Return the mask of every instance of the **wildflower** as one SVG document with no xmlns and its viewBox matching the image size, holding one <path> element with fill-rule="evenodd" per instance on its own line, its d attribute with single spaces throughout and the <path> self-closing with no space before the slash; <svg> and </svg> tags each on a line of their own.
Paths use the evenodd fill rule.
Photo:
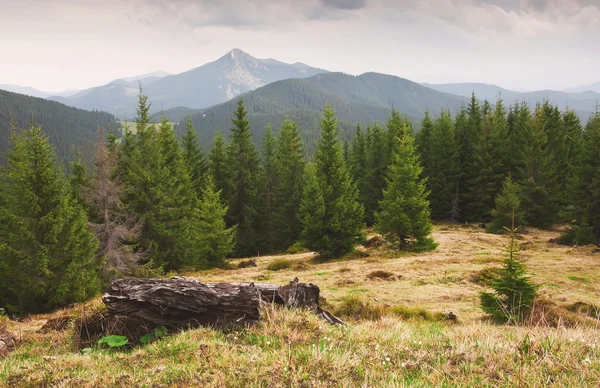
<svg viewBox="0 0 600 388">
<path fill-rule="evenodd" d="M 386 361 L 389 362 L 390 362 L 390 357 L 386 357 Z"/>
<path fill-rule="evenodd" d="M 171 346 L 170 342 L 168 345 L 167 343 L 167 347 L 170 347 Z"/>
<path fill-rule="evenodd" d="M 407 364 L 406 362 L 402 362 L 401 365 L 401 367 L 406 368 Z"/>
<path fill-rule="evenodd" d="M 267 341 L 266 344 L 269 345 L 272 343 L 269 341 Z"/>
</svg>

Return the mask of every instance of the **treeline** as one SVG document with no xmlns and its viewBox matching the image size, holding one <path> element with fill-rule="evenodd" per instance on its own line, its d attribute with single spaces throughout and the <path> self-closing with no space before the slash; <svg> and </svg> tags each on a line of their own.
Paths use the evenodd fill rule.
<svg viewBox="0 0 600 388">
<path fill-rule="evenodd" d="M 308 158 L 297 122 L 285 118 L 277 135 L 267 126 L 259 150 L 254 142 L 243 100 L 238 100 L 228 137 L 216 134 L 206 154 L 191 120 L 187 120 L 185 133 L 179 138 L 165 116 L 158 127 L 152 123 L 147 97 L 140 92 L 135 129 L 126 129 L 122 138 L 99 130 L 93 171 L 87 171 L 83 162 L 73 162 L 69 177 L 57 165 L 55 152 L 38 126 L 14 134 L 7 167 L 0 172 L 0 268 L 6 279 L 0 283 L 0 305 L 17 314 L 43 311 L 82 300 L 97 293 L 102 284 L 122 276 L 154 276 L 187 268 L 227 267 L 227 257 L 246 257 L 302 248 L 317 251 L 324 260 L 350 253 L 364 238 L 364 225 L 371 225 L 397 248 L 419 250 L 436 248 L 430 237 L 431 219 L 489 223 L 490 230 L 501 231 L 514 214 L 520 225 L 548 226 L 559 221 L 572 225 L 564 241 L 597 242 L 600 235 L 600 160 L 596 157 L 600 146 L 600 113 L 592 117 L 584 129 L 571 111 L 563 113 L 546 102 L 532 112 L 523 104 L 505 109 L 499 100 L 494 108 L 475 99 L 454 118 L 444 110 L 437 119 L 427 115 L 415 137 L 409 121 L 393 109 L 385 126 L 357 127 L 351 142 L 340 141 L 337 117 L 331 105 L 326 105 L 320 120 L 321 131 L 313 158 Z"/>
</svg>

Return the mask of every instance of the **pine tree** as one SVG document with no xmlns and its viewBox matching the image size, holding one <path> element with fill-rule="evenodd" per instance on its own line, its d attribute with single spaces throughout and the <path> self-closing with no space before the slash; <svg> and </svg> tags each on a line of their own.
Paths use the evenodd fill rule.
<svg viewBox="0 0 600 388">
<path fill-rule="evenodd" d="M 181 268 L 186 263 L 186 259 L 198 256 L 197 233 L 197 198 L 190 179 L 177 138 L 172 127 L 167 118 L 163 116 L 156 137 L 156 145 L 157 153 L 154 155 L 158 162 L 154 184 L 150 189 L 152 202 L 150 210 L 145 215 L 145 224 L 141 241 L 151 249 L 153 265 L 168 270 Z"/>
<path fill-rule="evenodd" d="M 200 145 L 196 131 L 193 127 L 191 117 L 187 115 L 186 120 L 186 132 L 182 137 L 182 141 L 183 157 L 193 186 L 198 198 L 200 198 L 204 185 L 204 181 L 207 170 L 207 163 Z"/>
<path fill-rule="evenodd" d="M 503 181 L 507 171 L 505 163 L 506 141 L 507 132 L 504 106 L 501 99 L 496 102 L 496 110 L 491 114 L 486 100 L 483 111 L 487 113 L 483 115 L 482 131 L 473 149 L 473 162 L 467 189 L 468 207 L 463 215 L 468 219 L 475 221 L 484 222 L 490 219 L 496 194 L 501 190 Z"/>
<path fill-rule="evenodd" d="M 387 124 L 387 143 L 386 152 L 388 161 L 387 162 L 388 166 L 392 163 L 393 159 L 393 152 L 396 150 L 397 138 L 401 138 L 404 134 L 412 135 L 412 131 L 400 114 L 395 108 L 392 108 Z"/>
<path fill-rule="evenodd" d="M 260 237 L 259 250 L 262 252 L 272 252 L 282 248 L 279 238 L 278 227 L 278 214 L 280 175 L 280 170 L 277 162 L 276 153 L 276 147 L 277 141 L 269 124 L 265 132 L 262 142 L 261 162 L 258 182 L 260 199 L 259 199 L 254 229 L 259 232 Z"/>
<path fill-rule="evenodd" d="M 349 170 L 353 179 L 357 186 L 359 193 L 358 200 L 359 198 L 359 203 L 365 207 L 368 200 L 369 186 L 370 182 L 369 181 L 367 153 L 367 146 L 366 139 L 360 126 L 357 126 L 355 134 L 352 141 Z"/>
<path fill-rule="evenodd" d="M 81 152 L 76 152 L 76 160 L 70 163 L 71 170 L 71 174 L 69 180 L 72 195 L 76 200 L 79 203 L 87 210 L 88 206 L 84 193 L 89 187 L 89 176 L 88 171 L 86 165 L 82 161 Z"/>
<path fill-rule="evenodd" d="M 289 119 L 285 119 L 281 125 L 281 131 L 278 140 L 276 152 L 276 162 L 279 175 L 279 186 L 277 189 L 278 196 L 277 201 L 277 217 L 278 239 L 282 248 L 286 248 L 292 245 L 299 239 L 302 228 L 299 217 L 299 212 L 305 177 L 305 153 L 302 138 L 295 122 Z"/>
<path fill-rule="evenodd" d="M 534 118 L 530 116 L 530 112 L 526 106 L 522 106 L 519 110 L 519 115 L 516 119 L 521 129 L 517 144 L 523 164 L 519 165 L 515 174 L 521 187 L 521 201 L 522 207 L 525 212 L 525 220 L 530 226 L 547 227 L 557 220 L 558 208 L 557 197 L 553 191 L 555 184 L 551 153 L 546 148 L 547 136 L 545 130 L 545 120 L 542 107 L 537 106 Z"/>
<path fill-rule="evenodd" d="M 456 190 L 460 175 L 460 161 L 453 123 L 449 111 L 442 111 L 441 115 L 435 122 L 431 137 L 430 154 L 430 174 L 427 181 L 428 188 L 430 192 L 431 213 L 433 219 L 446 219 L 450 217 L 453 205 L 453 201 L 456 196 Z"/>
<path fill-rule="evenodd" d="M 0 195 L 2 206 L 0 210 L 0 269 L 4 275 L 0 287 L 0 299 L 5 302 L 7 311 L 18 314 L 41 312 L 84 300 L 96 294 L 100 288 L 97 273 L 102 264 L 94 259 L 98 244 L 87 222 L 87 218 L 84 210 L 71 195 L 69 184 L 62 172 L 56 165 L 55 151 L 41 131 L 41 127 L 31 125 L 29 129 L 12 137 L 13 147 L 8 154 L 8 166 L 3 170 Z"/>
<path fill-rule="evenodd" d="M 198 213 L 199 225 L 196 230 L 199 241 L 199 246 L 196 257 L 191 257 L 191 265 L 197 268 L 208 267 L 214 267 L 222 265 L 225 261 L 227 256 L 233 251 L 235 243 L 234 242 L 235 228 L 227 228 L 224 219 L 227 212 L 227 207 L 223 204 L 212 180 L 212 175 L 206 176 L 206 183 L 202 195 L 203 200 L 200 204 Z"/>
<path fill-rule="evenodd" d="M 502 270 L 498 278 L 491 283 L 495 293 L 485 292 L 481 293 L 480 297 L 482 310 L 491 315 L 496 321 L 504 323 L 505 322 L 516 324 L 524 322 L 528 317 L 531 311 L 539 287 L 531 282 L 531 278 L 527 274 L 527 268 L 524 261 L 519 258 L 520 251 L 518 246 L 515 242 L 515 238 L 518 228 L 514 228 L 514 220 L 511 228 L 507 228 L 510 234 L 510 243 L 505 248 L 506 256 Z"/>
<path fill-rule="evenodd" d="M 209 159 L 208 167 L 214 182 L 216 190 L 220 192 L 222 200 L 227 200 L 226 193 L 230 192 L 228 175 L 229 175 L 227 160 L 226 147 L 224 138 L 221 134 L 217 133 L 213 138 Z"/>
<path fill-rule="evenodd" d="M 493 233 L 503 233 L 507 228 L 511 227 L 513 221 L 520 225 L 524 225 L 523 214 L 520 203 L 520 196 L 518 184 L 514 183 L 510 174 L 504 181 L 502 191 L 495 197 L 495 207 L 491 212 L 492 220 L 487 226 L 486 231 Z"/>
<path fill-rule="evenodd" d="M 256 236 L 253 229 L 258 198 L 258 187 L 257 182 L 259 167 L 259 158 L 252 140 L 249 121 L 246 117 L 247 112 L 240 98 L 232 120 L 231 139 L 227 152 L 228 167 L 231 172 L 229 179 L 230 193 L 228 200 L 229 208 L 227 217 L 229 226 L 237 225 L 236 234 L 236 244 L 235 255 L 239 257 L 252 255 L 257 253 Z"/>
<path fill-rule="evenodd" d="M 415 137 L 415 141 L 417 150 L 419 154 L 423 169 L 423 176 L 426 177 L 430 176 L 430 170 L 431 142 L 431 138 L 433 130 L 434 124 L 431 118 L 428 109 L 425 113 L 425 116 L 421 122 L 421 129 L 417 133 Z"/>
<path fill-rule="evenodd" d="M 583 150 L 581 164 L 579 171 L 579 191 L 577 207 L 577 218 L 576 225 L 580 235 L 579 240 L 588 240 L 580 243 L 589 243 L 590 237 L 584 238 L 586 234 L 595 237 L 595 242 L 600 245 L 600 159 L 598 156 L 600 153 L 600 112 L 596 112 L 589 120 L 585 128 Z M 584 233 L 587 227 L 590 233 Z"/>
<path fill-rule="evenodd" d="M 383 190 L 386 184 L 386 175 L 388 167 L 388 157 L 384 151 L 388 147 L 386 134 L 380 126 L 376 124 L 368 128 L 369 146 L 367 152 L 367 184 L 365 188 L 365 197 L 364 214 L 367 225 L 372 225 L 374 222 L 374 215 L 378 208 L 379 202 L 383 195 Z"/>
<path fill-rule="evenodd" d="M 338 140 L 337 119 L 331 104 L 326 104 L 321 123 L 321 137 L 318 141 L 314 167 L 310 170 L 300 210 L 303 228 L 302 239 L 307 248 L 315 250 L 325 259 L 337 257 L 352 251 L 357 243 L 364 239 L 362 219 L 363 215 L 363 210 L 357 199 L 358 192 L 343 161 L 342 148 Z"/>
<path fill-rule="evenodd" d="M 396 243 L 400 249 L 404 247 L 411 241 L 415 241 L 418 245 L 432 241 L 427 238 L 432 229 L 430 218 L 428 195 L 424 179 L 421 178 L 422 169 L 418 157 L 415 153 L 413 136 L 406 134 L 400 138 L 396 138 L 397 149 L 393 152 L 393 161 L 389 168 L 387 176 L 387 187 L 383 192 L 383 197 L 379 206 L 381 210 L 375 216 L 376 221 L 375 228 L 378 232 L 386 236 L 387 240 Z"/>
<path fill-rule="evenodd" d="M 477 171 L 474 165 L 475 151 L 475 147 L 482 133 L 483 117 L 483 110 L 480 106 L 473 92 L 469 105 L 466 110 L 466 122 L 462 122 L 463 118 L 461 115 L 457 115 L 455 126 L 455 134 L 457 141 L 460 164 L 459 191 L 459 206 L 462 210 L 462 217 L 468 219 L 475 219 L 470 209 L 470 203 L 469 192 L 471 188 L 469 183 L 474 179 L 473 174 Z"/>
</svg>

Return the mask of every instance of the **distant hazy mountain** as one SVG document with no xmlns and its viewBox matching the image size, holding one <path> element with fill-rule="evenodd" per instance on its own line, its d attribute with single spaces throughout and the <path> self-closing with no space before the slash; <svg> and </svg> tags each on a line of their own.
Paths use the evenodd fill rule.
<svg viewBox="0 0 600 388">
<path fill-rule="evenodd" d="M 572 92 L 545 90 L 526 92 L 519 92 L 502 88 L 498 86 L 480 83 L 455 83 L 451 84 L 423 84 L 423 85 L 442 92 L 450 93 L 465 97 L 470 97 L 473 91 L 478 99 L 491 101 L 492 105 L 500 96 L 507 106 L 519 102 L 526 102 L 532 109 L 538 103 L 548 100 L 554 105 L 558 105 L 563 110 L 568 108 L 573 110 L 585 121 L 591 113 L 595 111 L 597 103 L 600 99 L 600 94 L 592 91 Z"/>
<path fill-rule="evenodd" d="M 0 90 L 0 161 L 4 159 L 4 152 L 9 148 L 10 124 L 13 120 L 22 128 L 26 128 L 31 121 L 41 125 L 44 133 L 49 136 L 50 141 L 56 148 L 59 159 L 62 163 L 67 164 L 68 160 L 74 160 L 73 148 L 82 151 L 82 156 L 90 163 L 94 155 L 94 145 L 97 139 L 97 131 L 98 127 L 117 129 L 118 125 L 114 116 L 105 112 L 92 112 L 73 108 L 53 101 Z"/>
<path fill-rule="evenodd" d="M 170 75 L 172 74 L 164 71 L 156 71 L 149 73 L 145 74 L 131 77 L 125 77 L 121 79 L 128 82 L 132 82 L 142 80 L 146 80 L 151 78 L 156 80 Z"/>
<path fill-rule="evenodd" d="M 42 91 L 35 89 L 31 87 L 25 87 L 16 85 L 6 84 L 0 84 L 0 90 L 8 91 L 10 92 L 22 94 L 33 97 L 44 98 L 48 97 L 48 94 Z"/>
<path fill-rule="evenodd" d="M 259 143 L 268 122 L 277 130 L 284 116 L 292 116 L 296 117 L 308 147 L 311 151 L 318 136 L 320 116 L 325 104 L 329 101 L 336 110 L 343 136 L 348 137 L 349 133 L 355 129 L 357 124 L 363 124 L 375 122 L 385 123 L 393 106 L 417 125 L 427 109 L 436 113 L 443 108 L 449 109 L 454 113 L 458 112 L 463 104 L 468 103 L 466 98 L 437 91 L 405 79 L 393 76 L 374 73 L 368 73 L 358 76 L 354 76 L 341 73 L 326 73 L 303 79 L 291 79 L 278 81 L 241 96 L 248 111 L 255 142 Z M 232 114 L 236 107 L 238 97 L 227 102 L 201 111 L 193 116 L 193 122 L 205 146 L 211 141 L 215 132 L 219 130 L 228 136 Z M 184 123 L 182 122 L 177 125 L 178 131 L 183 131 Z"/>
<path fill-rule="evenodd" d="M 571 93 L 576 93 L 589 91 L 597 93 L 600 93 L 600 82 L 599 82 L 589 85 L 582 85 L 575 87 L 569 88 L 564 90 L 564 92 Z"/>
<path fill-rule="evenodd" d="M 121 117 L 133 117 L 138 93 L 137 82 L 141 81 L 144 86 L 144 91 L 153 103 L 153 111 L 167 110 L 176 107 L 185 107 L 195 109 L 208 107 L 228 100 L 242 93 L 250 91 L 275 81 L 291 78 L 302 78 L 325 72 L 327 70 L 317 69 L 301 63 L 288 64 L 272 59 L 257 59 L 238 49 L 234 49 L 222 57 L 215 61 L 180 74 L 170 75 L 156 79 L 157 75 L 152 73 L 145 78 L 128 78 L 114 81 L 106 85 L 81 92 L 68 98 L 51 98 L 78 108 L 106 110 Z"/>
</svg>

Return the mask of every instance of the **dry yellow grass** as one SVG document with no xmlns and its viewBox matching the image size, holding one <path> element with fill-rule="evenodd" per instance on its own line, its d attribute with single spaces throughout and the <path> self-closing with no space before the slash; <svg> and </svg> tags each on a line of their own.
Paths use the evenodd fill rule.
<svg viewBox="0 0 600 388">
<path fill-rule="evenodd" d="M 599 328 L 590 325 L 567 328 L 497 326 L 482 320 L 483 315 L 478 306 L 478 295 L 484 288 L 470 281 L 471 273 L 499 264 L 506 237 L 486 234 L 480 229 L 462 226 L 441 225 L 435 227 L 434 237 L 440 244 L 436 252 L 410 254 L 368 249 L 368 258 L 359 253 L 333 262 L 317 263 L 311 253 L 257 258 L 258 266 L 229 271 L 217 270 L 185 274 L 206 281 L 250 281 L 283 284 L 297 276 L 303 281 L 320 285 L 323 294 L 334 306 L 347 296 L 358 296 L 374 305 L 401 305 L 445 313 L 452 311 L 460 318 L 458 324 L 403 319 L 389 315 L 372 321 L 353 322 L 346 328 L 328 326 L 310 313 L 267 308 L 261 325 L 228 333 L 205 328 L 176 333 L 147 346 L 125 351 L 96 350 L 85 356 L 74 347 L 71 330 L 43 333 L 37 332 L 47 320 L 65 312 L 33 317 L 23 322 L 8 322 L 9 329 L 23 339 L 15 352 L 0 362 L 0 386 L 54 386 L 58 387 L 141 386 L 287 387 L 416 386 L 524 386 L 597 386 L 600 382 L 600 352 L 597 341 Z M 587 247 L 578 248 L 562 247 L 547 242 L 560 232 L 532 230 L 521 237 L 534 245 L 525 245 L 524 255 L 544 298 L 560 305 L 578 302 L 595 303 L 599 293 L 600 267 L 599 255 Z M 292 261 L 292 268 L 274 272 L 265 269 L 272 260 L 284 258 Z M 402 276 L 397 280 L 368 279 L 367 274 L 381 270 Z M 98 304 L 97 300 L 65 311 L 75 315 Z"/>
</svg>

